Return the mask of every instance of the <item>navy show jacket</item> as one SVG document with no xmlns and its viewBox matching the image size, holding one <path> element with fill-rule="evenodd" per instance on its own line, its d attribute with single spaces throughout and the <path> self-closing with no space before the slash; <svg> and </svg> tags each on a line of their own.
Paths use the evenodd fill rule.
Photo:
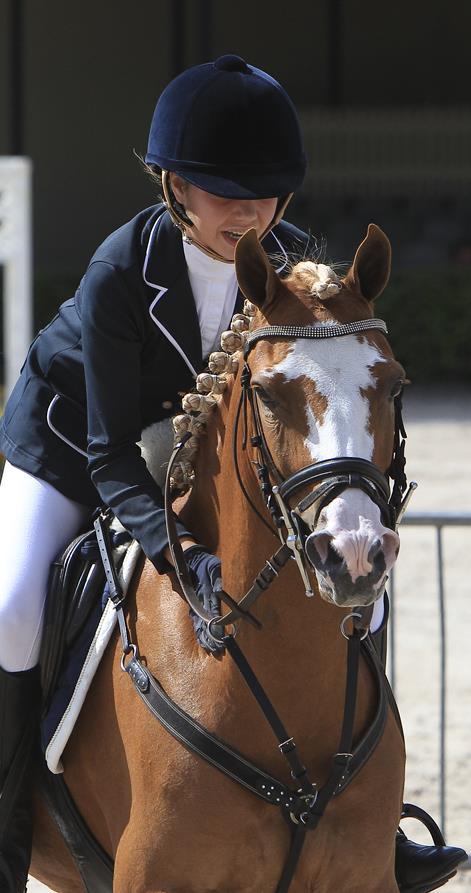
<svg viewBox="0 0 471 893">
<path fill-rule="evenodd" d="M 204 368 L 198 317 L 185 262 L 181 235 L 162 204 L 146 209 L 107 238 L 94 255 L 74 297 L 62 304 L 57 315 L 35 338 L 6 407 L 0 430 L 0 448 L 9 462 L 46 481 L 68 497 L 93 509 L 102 502 L 109 506 L 142 547 L 159 571 L 166 567 L 160 553 L 166 540 L 162 492 L 148 471 L 137 444 L 145 427 L 180 411 L 180 394 L 193 388 L 195 375 Z M 266 252 L 275 256 L 281 274 L 288 259 L 285 252 L 303 250 L 307 235 L 283 221 L 263 241 Z M 242 308 L 243 298 L 238 291 L 234 312 Z"/>
</svg>

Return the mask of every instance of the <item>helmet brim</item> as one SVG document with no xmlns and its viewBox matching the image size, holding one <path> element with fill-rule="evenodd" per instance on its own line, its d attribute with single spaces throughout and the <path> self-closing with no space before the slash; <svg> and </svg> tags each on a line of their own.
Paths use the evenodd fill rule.
<svg viewBox="0 0 471 893">
<path fill-rule="evenodd" d="M 276 172 L 270 173 L 264 170 L 263 173 L 246 171 L 240 172 L 235 171 L 233 177 L 216 173 L 177 166 L 161 164 L 163 159 L 156 160 L 148 155 L 145 162 L 157 164 L 163 169 L 174 172 L 193 185 L 211 194 L 230 199 L 254 199 L 277 198 L 295 192 L 303 182 L 305 171 L 305 162 L 300 162 L 296 170 L 292 164 L 289 172 Z"/>
</svg>

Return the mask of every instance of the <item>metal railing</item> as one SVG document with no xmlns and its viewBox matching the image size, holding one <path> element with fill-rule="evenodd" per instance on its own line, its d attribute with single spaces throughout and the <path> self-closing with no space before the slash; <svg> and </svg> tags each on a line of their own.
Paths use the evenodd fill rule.
<svg viewBox="0 0 471 893">
<path fill-rule="evenodd" d="M 408 512 L 400 524 L 404 526 L 425 527 L 435 528 L 438 577 L 438 596 L 439 644 L 439 696 L 440 700 L 439 711 L 439 802 L 440 824 L 444 834 L 446 829 L 447 787 L 447 701 L 448 697 L 447 684 L 447 622 L 443 535 L 444 528 L 453 527 L 471 527 L 471 512 Z M 395 575 L 393 570 L 390 579 L 389 594 L 391 605 L 391 611 L 389 627 L 389 674 L 392 687 L 395 690 L 397 679 L 397 654 L 400 649 L 396 633 L 395 602 L 396 598 L 395 585 Z M 471 856 L 463 868 L 471 871 Z"/>
</svg>

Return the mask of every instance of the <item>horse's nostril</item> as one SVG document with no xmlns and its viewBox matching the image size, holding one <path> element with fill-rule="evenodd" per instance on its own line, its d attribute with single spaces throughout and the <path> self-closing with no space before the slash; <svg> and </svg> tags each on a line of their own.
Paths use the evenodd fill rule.
<svg viewBox="0 0 471 893">
<path fill-rule="evenodd" d="M 315 568 L 319 569 L 324 566 L 329 554 L 332 537 L 330 533 L 320 533 L 311 533 L 307 538 L 305 542 L 305 552 L 311 565 Z"/>
<path fill-rule="evenodd" d="M 370 548 L 368 554 L 368 562 L 373 564 L 375 560 L 378 555 L 382 550 L 382 544 L 380 539 L 376 539 Z"/>
<path fill-rule="evenodd" d="M 308 560 L 315 569 L 332 574 L 338 574 L 345 566 L 345 558 L 332 546 L 333 538 L 332 534 L 324 532 L 313 533 L 306 539 L 305 546 L 305 550 Z"/>
<path fill-rule="evenodd" d="M 338 552 L 335 549 L 332 545 L 332 543 L 329 543 L 327 554 L 327 558 L 326 563 L 332 568 L 340 565 L 344 563 L 345 561 L 344 557 Z"/>
</svg>

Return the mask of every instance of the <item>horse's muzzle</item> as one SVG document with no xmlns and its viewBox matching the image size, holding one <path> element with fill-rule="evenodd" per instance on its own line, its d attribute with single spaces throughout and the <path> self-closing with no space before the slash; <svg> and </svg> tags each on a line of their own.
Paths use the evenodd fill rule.
<svg viewBox="0 0 471 893">
<path fill-rule="evenodd" d="M 321 594 L 325 599 L 342 607 L 358 606 L 371 604 L 382 595 L 387 577 L 388 564 L 382 542 L 378 539 L 369 544 L 367 553 L 364 557 L 361 568 L 352 569 L 352 563 L 332 545 L 333 538 L 330 534 L 313 532 L 307 537 L 304 544 L 305 553 L 311 565 L 315 570 Z"/>
</svg>

